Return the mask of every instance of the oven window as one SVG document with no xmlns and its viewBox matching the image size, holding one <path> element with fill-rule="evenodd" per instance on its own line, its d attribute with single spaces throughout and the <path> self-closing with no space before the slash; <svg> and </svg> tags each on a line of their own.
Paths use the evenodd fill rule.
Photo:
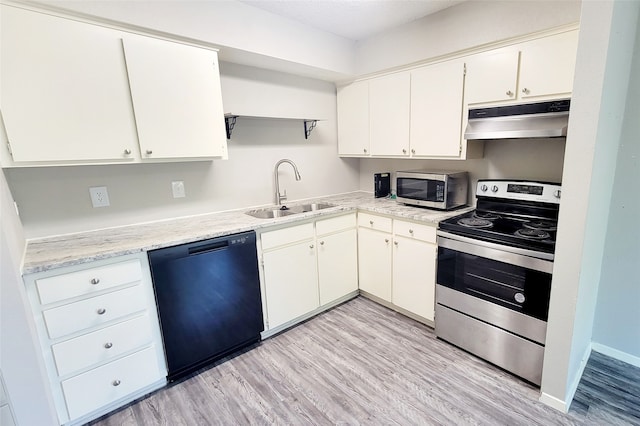
<svg viewBox="0 0 640 426">
<path fill-rule="evenodd" d="M 547 321 L 552 274 L 537 271 L 514 265 L 460 252 L 439 246 L 438 254 L 437 283 L 450 288 L 536 318 Z"/>
<path fill-rule="evenodd" d="M 396 182 L 397 184 L 397 196 L 405 198 L 435 202 L 444 202 L 445 198 L 445 182 L 436 180 L 409 178 L 398 178 Z"/>
</svg>

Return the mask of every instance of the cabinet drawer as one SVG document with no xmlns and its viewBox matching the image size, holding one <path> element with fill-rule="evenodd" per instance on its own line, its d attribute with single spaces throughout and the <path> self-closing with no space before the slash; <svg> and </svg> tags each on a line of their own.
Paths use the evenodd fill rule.
<svg viewBox="0 0 640 426">
<path fill-rule="evenodd" d="M 148 348 L 100 367 L 66 380 L 61 383 L 70 418 L 75 419 L 139 390 L 161 379 L 154 346 Z"/>
<path fill-rule="evenodd" d="M 356 225 L 356 213 L 346 215 L 317 221 L 316 224 L 316 231 L 317 235 L 323 235 L 355 227 Z"/>
<path fill-rule="evenodd" d="M 36 286 L 40 300 L 43 305 L 78 296 L 89 295 L 95 292 L 125 284 L 140 281 L 142 276 L 141 266 L 139 260 L 124 262 L 110 265 L 36 280 Z"/>
<path fill-rule="evenodd" d="M 52 346 L 52 350 L 59 375 L 62 376 L 98 363 L 118 357 L 122 354 L 151 343 L 152 338 L 150 328 L 148 315 L 144 315 L 61 343 Z"/>
<path fill-rule="evenodd" d="M 312 239 L 314 235 L 313 222 L 300 225 L 294 226 L 274 231 L 266 232 L 261 234 L 261 243 L 263 251 L 275 247 L 290 244 L 308 239 Z"/>
<path fill-rule="evenodd" d="M 53 339 L 85 329 L 103 324 L 109 321 L 137 312 L 144 311 L 146 307 L 146 300 L 140 286 L 136 285 L 132 287 L 47 310 L 42 313 L 50 338 Z"/>
<path fill-rule="evenodd" d="M 366 213 L 358 213 L 358 218 L 357 220 L 358 226 L 390 233 L 392 232 L 392 219 L 390 218 L 374 215 Z"/>
<path fill-rule="evenodd" d="M 419 224 L 397 220 L 394 220 L 394 234 L 432 243 L 436 244 L 436 227 L 427 225 Z"/>
</svg>

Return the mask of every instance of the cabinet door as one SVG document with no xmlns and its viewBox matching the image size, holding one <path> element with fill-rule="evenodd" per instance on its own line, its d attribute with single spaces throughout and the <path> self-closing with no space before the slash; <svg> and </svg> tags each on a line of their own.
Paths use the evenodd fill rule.
<svg viewBox="0 0 640 426">
<path fill-rule="evenodd" d="M 578 37 L 578 31 L 576 30 L 524 43 L 521 47 L 520 98 L 533 98 L 542 96 L 549 97 L 571 96 L 573 83 Z"/>
<path fill-rule="evenodd" d="M 179 158 L 219 157 L 226 155 L 226 138 L 217 55 L 214 51 L 146 37 L 131 36 L 124 39 L 124 47 L 142 158 L 156 159 Z"/>
<path fill-rule="evenodd" d="M 393 303 L 398 306 L 424 318 L 434 321 L 435 281 L 436 245 L 396 235 L 394 243 L 393 264 Z"/>
<path fill-rule="evenodd" d="M 409 156 L 410 76 L 409 71 L 372 79 L 369 83 L 369 98 L 371 154 L 375 156 Z"/>
<path fill-rule="evenodd" d="M 316 250 L 313 241 L 307 241 L 271 251 L 263 254 L 264 266 L 264 275 L 267 311 L 269 329 L 272 329 L 307 313 L 319 307 L 319 299 L 317 273 Z"/>
<path fill-rule="evenodd" d="M 510 50 L 501 50 L 497 52 L 477 54 L 469 58 L 466 63 L 467 68 L 465 86 L 465 103 L 470 104 L 486 103 L 511 100 L 516 98 L 519 55 L 519 51 L 512 49 Z"/>
<path fill-rule="evenodd" d="M 386 233 L 364 228 L 358 228 L 358 242 L 359 288 L 364 291 L 380 298 L 391 303 L 392 256 L 391 241 L 391 235 Z"/>
<path fill-rule="evenodd" d="M 416 69 L 411 72 L 411 105 L 410 136 L 411 156 L 448 157 L 458 157 L 460 153 L 462 113 L 463 106 L 464 62 L 452 61 Z"/>
<path fill-rule="evenodd" d="M 320 301 L 320 305 L 324 305 L 350 293 L 358 289 L 357 252 L 357 233 L 356 229 L 351 229 L 340 233 L 318 238 L 318 269 Z"/>
<path fill-rule="evenodd" d="M 369 83 L 366 81 L 360 81 L 337 89 L 338 146 L 339 155 L 368 156 L 370 147 L 369 110 Z"/>
<path fill-rule="evenodd" d="M 116 31 L 3 5 L 1 11 L 2 44 L 0 82 L 2 89 L 0 105 L 14 162 L 93 161 L 130 161 L 138 145 L 121 39 Z"/>
</svg>

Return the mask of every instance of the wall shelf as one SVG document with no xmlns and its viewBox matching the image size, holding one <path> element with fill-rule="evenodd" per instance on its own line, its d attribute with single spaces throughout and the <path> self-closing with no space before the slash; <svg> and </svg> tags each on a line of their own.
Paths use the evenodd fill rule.
<svg viewBox="0 0 640 426">
<path fill-rule="evenodd" d="M 319 119 L 297 118 L 279 117 L 258 116 L 242 115 L 229 113 L 225 113 L 225 122 L 227 139 L 230 140 L 234 128 L 236 124 L 238 118 L 243 119 L 257 119 L 280 120 L 291 120 L 302 121 L 303 123 L 305 139 L 308 139 L 311 133 L 316 126 L 318 121 L 322 121 Z"/>
</svg>

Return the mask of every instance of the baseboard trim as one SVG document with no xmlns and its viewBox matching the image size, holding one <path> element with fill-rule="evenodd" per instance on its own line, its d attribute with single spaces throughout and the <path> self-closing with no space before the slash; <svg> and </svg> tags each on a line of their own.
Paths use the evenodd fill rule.
<svg viewBox="0 0 640 426">
<path fill-rule="evenodd" d="M 568 412 L 587 364 L 592 350 L 592 344 L 590 343 L 585 350 L 581 360 L 578 373 L 576 374 L 572 383 L 568 386 L 565 398 L 565 401 L 546 393 L 542 392 L 539 401 L 551 407 L 564 413 Z"/>
<path fill-rule="evenodd" d="M 539 398 L 539 401 L 546 405 L 564 413 L 567 413 L 569 408 L 566 403 L 566 402 L 559 399 L 543 392 Z"/>
<path fill-rule="evenodd" d="M 637 367 L 640 367 L 640 357 L 635 356 L 596 342 L 592 342 L 592 350 L 594 351 L 610 357 Z"/>
</svg>

